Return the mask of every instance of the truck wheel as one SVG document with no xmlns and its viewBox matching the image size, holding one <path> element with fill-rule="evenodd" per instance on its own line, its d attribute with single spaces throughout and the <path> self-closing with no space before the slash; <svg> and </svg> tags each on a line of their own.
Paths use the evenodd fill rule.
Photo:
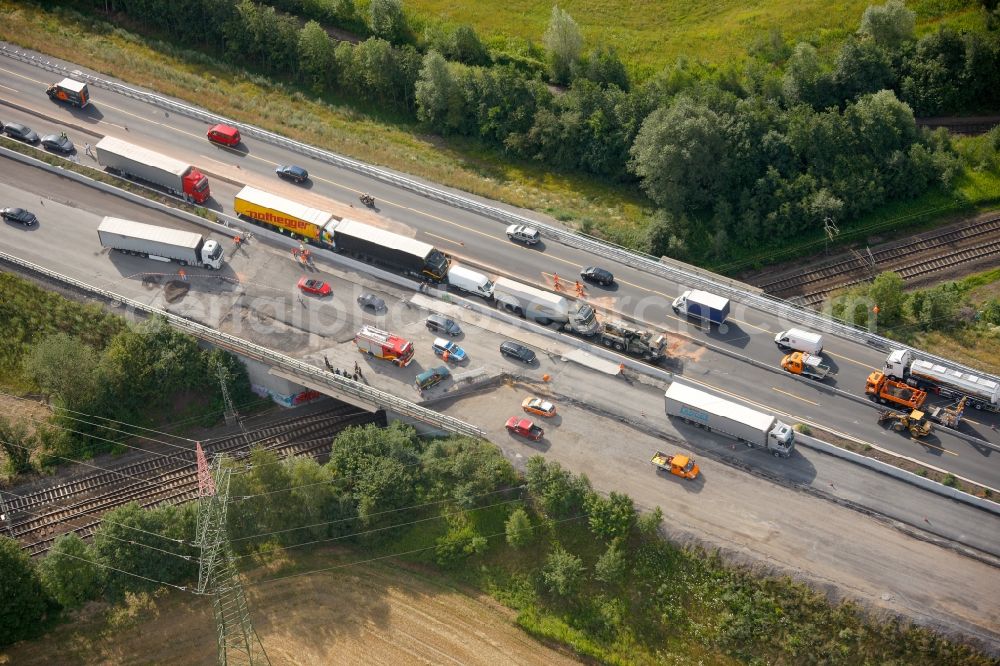
<svg viewBox="0 0 1000 666">
<path fill-rule="evenodd" d="M 621 343 L 615 343 L 614 345 L 614 349 L 619 352 L 623 351 L 624 347 Z"/>
<path fill-rule="evenodd" d="M 604 345 L 605 346 L 610 348 L 612 345 L 612 341 L 608 339 L 603 339 L 602 341 Z"/>
<path fill-rule="evenodd" d="M 184 260 L 179 260 L 178 263 L 182 266 L 187 266 L 188 264 L 188 262 Z"/>
<path fill-rule="evenodd" d="M 782 457 L 780 452 L 776 451 L 774 451 L 773 454 L 774 457 L 778 458 Z"/>
<path fill-rule="evenodd" d="M 755 448 L 755 444 L 753 442 L 749 441 L 745 441 L 746 446 L 751 449 Z"/>
</svg>

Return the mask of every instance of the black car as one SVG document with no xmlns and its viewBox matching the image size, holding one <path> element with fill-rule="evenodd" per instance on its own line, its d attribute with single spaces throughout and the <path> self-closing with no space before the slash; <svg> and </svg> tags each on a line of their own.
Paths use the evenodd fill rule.
<svg viewBox="0 0 1000 666">
<path fill-rule="evenodd" d="M 12 222 L 16 222 L 29 227 L 37 224 L 37 218 L 33 213 L 21 208 L 4 208 L 0 213 L 3 219 Z"/>
<path fill-rule="evenodd" d="M 427 317 L 425 324 L 429 330 L 434 332 L 443 333 L 453 337 L 461 334 L 461 328 L 456 322 L 436 313 Z"/>
<path fill-rule="evenodd" d="M 612 285 L 614 281 L 614 275 L 609 271 L 599 267 L 589 266 L 580 271 L 581 278 L 587 281 L 594 282 L 606 286 Z"/>
<path fill-rule="evenodd" d="M 293 165 L 283 165 L 276 168 L 275 172 L 279 177 L 293 181 L 297 183 L 302 183 L 309 179 L 309 175 L 307 170 L 301 167 Z"/>
<path fill-rule="evenodd" d="M 38 142 L 39 138 L 38 134 L 26 126 L 19 123 L 7 123 L 3 130 L 9 137 L 29 143 L 34 144 Z"/>
<path fill-rule="evenodd" d="M 500 353 L 504 356 L 516 359 L 526 364 L 530 365 L 534 363 L 536 359 L 535 352 L 521 344 L 511 341 L 505 341 L 500 346 Z"/>
<path fill-rule="evenodd" d="M 376 312 L 379 312 L 386 309 L 386 305 L 384 300 L 370 293 L 364 293 L 356 299 L 361 308 L 368 308 Z"/>
<path fill-rule="evenodd" d="M 69 154 L 75 151 L 75 147 L 72 141 L 64 134 L 52 134 L 41 137 L 41 143 L 44 148 L 65 154 Z"/>
</svg>

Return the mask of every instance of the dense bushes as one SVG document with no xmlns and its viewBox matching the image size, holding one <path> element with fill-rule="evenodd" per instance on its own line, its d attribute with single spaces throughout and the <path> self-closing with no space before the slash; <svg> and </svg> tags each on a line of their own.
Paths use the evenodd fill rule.
<svg viewBox="0 0 1000 666">
<path fill-rule="evenodd" d="M 133 326 L 92 304 L 81 305 L 9 274 L 0 274 L 0 334 L 6 342 L 0 349 L 0 374 L 7 385 L 41 392 L 57 408 L 48 425 L 31 423 L 31 434 L 20 424 L 0 423 L 0 428 L 9 435 L 3 448 L 9 473 L 28 471 L 32 464 L 30 453 L 36 451 L 43 466 L 109 450 L 132 435 L 120 425 L 126 422 L 144 426 L 173 413 L 173 400 L 189 394 L 197 398 L 184 417 L 217 419 L 223 407 L 219 378 L 220 368 L 227 376 L 231 399 L 240 406 L 255 401 L 244 365 L 226 351 L 200 349 L 195 338 L 176 331 L 160 319 L 153 318 Z"/>
<path fill-rule="evenodd" d="M 472 137 L 509 155 L 640 187 L 661 211 L 651 216 L 643 250 L 699 261 L 722 261 L 802 235 L 817 236 L 826 223 L 850 221 L 890 202 L 914 198 L 934 188 L 948 189 L 959 164 L 948 138 L 919 131 L 913 117 L 1000 107 L 1000 36 L 984 29 L 959 34 L 945 27 L 916 39 L 913 13 L 897 0 L 867 8 L 858 28 L 828 60 L 811 44 L 787 45 L 776 30 L 753 46 L 745 71 L 682 61 L 644 82 L 631 82 L 618 55 L 600 43 L 587 52 L 572 16 L 554 6 L 543 50 L 533 47 L 519 55 L 498 39 L 487 49 L 471 28 L 428 21 L 419 35 L 410 28 L 398 0 L 372 1 L 362 22 L 350 0 L 338 2 L 281 0 L 273 7 L 248 0 L 182 0 L 174 4 L 116 3 L 132 20 L 183 43 L 207 49 L 241 66 L 305 85 L 311 91 L 421 121 L 424 128 L 440 134 Z M 370 38 L 355 44 L 330 38 L 326 26 L 354 27 Z M 192 33 L 181 18 L 196 14 L 200 6 L 217 19 Z M 566 87 L 559 90 L 545 85 L 546 80 Z M 308 20 L 303 27 L 291 14 Z"/>
<path fill-rule="evenodd" d="M 919 629 L 894 622 L 876 622 L 852 604 L 831 605 L 825 597 L 788 580 L 759 578 L 701 551 L 682 549 L 661 539 L 656 531 L 664 515 L 658 510 L 638 518 L 630 498 L 614 493 L 605 497 L 591 490 L 589 482 L 538 456 L 529 460 L 527 479 L 520 478 L 496 447 L 462 437 L 424 441 L 412 429 L 397 424 L 382 430 L 370 426 L 348 430 L 335 440 L 330 460 L 325 466 L 311 459 L 279 461 L 273 453 L 259 450 L 231 471 L 229 534 L 241 568 L 260 561 L 268 565 L 258 582 L 304 572 L 290 555 L 295 547 L 351 543 L 351 549 L 326 550 L 334 569 L 359 561 L 397 555 L 445 568 L 463 583 L 479 586 L 515 608 L 521 625 L 538 636 L 569 643 L 574 649 L 608 663 L 698 659 L 707 661 L 835 663 L 846 659 L 866 663 L 987 664 L 987 658 Z M 9 540 L 0 544 L 0 583 L 25 605 L 24 616 L 0 615 L 0 638 L 41 617 L 57 603 L 69 609 L 104 592 L 115 600 L 150 591 L 159 581 L 176 586 L 188 585 L 197 575 L 197 553 L 188 546 L 193 541 L 195 504 L 143 511 L 133 504 L 109 514 L 90 547 L 71 536 L 62 538 L 36 571 Z M 390 490 L 383 481 L 389 477 L 406 486 Z"/>
</svg>

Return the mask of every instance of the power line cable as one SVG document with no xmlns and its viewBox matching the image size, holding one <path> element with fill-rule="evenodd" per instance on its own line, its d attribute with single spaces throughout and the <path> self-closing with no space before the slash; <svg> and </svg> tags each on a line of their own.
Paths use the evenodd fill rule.
<svg viewBox="0 0 1000 666">
<path fill-rule="evenodd" d="M 392 558 L 410 555 L 434 549 L 438 546 L 433 545 L 405 551 L 328 567 L 318 568 L 274 578 L 243 582 L 244 587 L 251 585 L 261 585 L 323 572 L 361 565 Z M 546 525 L 560 524 L 586 517 L 586 513 L 571 517 L 554 521 L 546 521 Z M 506 535 L 506 531 L 487 535 L 482 538 L 490 539 Z M 536 529 L 544 525 L 531 525 L 528 529 Z"/>
<path fill-rule="evenodd" d="M 488 505 L 439 514 L 428 517 L 367 530 L 360 531 L 342 535 L 284 546 L 276 545 L 280 549 L 286 551 L 300 547 L 341 540 L 353 537 L 404 527 L 434 520 L 445 519 L 450 516 L 483 509 L 487 509 L 522 501 L 521 497 Z M 233 557 L 236 560 L 253 557 L 255 553 L 249 553 L 244 555 Z"/>
<path fill-rule="evenodd" d="M 181 586 L 131 572 L 103 563 L 80 557 L 66 552 L 56 551 L 53 555 L 68 557 L 97 566 L 102 568 L 111 570 L 156 584 L 165 586 L 176 589 L 183 592 L 191 592 L 195 591 L 185 586 Z"/>
<path fill-rule="evenodd" d="M 366 519 L 389 514 L 404 510 L 421 508 L 455 501 L 454 497 L 438 500 L 370 513 L 365 516 L 354 516 L 301 526 L 230 539 L 233 543 L 254 538 L 283 534 L 290 532 L 355 520 Z M 470 496 L 469 499 L 482 497 L 527 488 L 527 483 L 522 485 L 505 488 Z"/>
</svg>

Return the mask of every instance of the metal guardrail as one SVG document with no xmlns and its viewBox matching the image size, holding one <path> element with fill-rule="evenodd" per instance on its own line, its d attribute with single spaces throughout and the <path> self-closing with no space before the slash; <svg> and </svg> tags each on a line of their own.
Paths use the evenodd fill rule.
<svg viewBox="0 0 1000 666">
<path fill-rule="evenodd" d="M 387 408 L 432 426 L 452 433 L 486 439 L 486 433 L 481 429 L 457 419 L 420 406 L 391 394 L 325 371 L 317 367 L 234 336 L 229 335 L 181 316 L 155 308 L 107 290 L 101 289 L 0 251 L 0 260 L 15 265 L 107 300 L 113 304 L 119 304 L 150 315 L 161 315 L 174 327 L 223 348 L 266 364 L 276 366 L 292 374 L 332 388 L 337 391 L 365 401 L 379 408 Z"/>
<path fill-rule="evenodd" d="M 430 186 L 413 179 L 305 144 L 259 128 L 241 123 L 156 94 L 139 90 L 75 70 L 71 70 L 50 61 L 1 45 L 0 54 L 62 76 L 71 76 L 97 87 L 211 124 L 222 122 L 238 127 L 244 136 L 249 136 L 418 194 L 428 198 L 508 224 L 524 224 L 540 229 L 546 237 L 553 238 L 564 244 L 695 289 L 704 289 L 790 321 L 835 334 L 859 343 L 888 351 L 892 348 L 909 349 L 920 357 L 962 371 L 1000 381 L 1000 377 L 991 376 L 946 359 L 869 332 L 837 319 L 809 310 L 803 305 L 765 295 L 745 291 L 726 284 L 721 277 L 717 280 L 661 263 L 658 258 L 631 250 L 590 236 L 558 228 L 521 215 L 479 202 L 471 198 Z"/>
</svg>

